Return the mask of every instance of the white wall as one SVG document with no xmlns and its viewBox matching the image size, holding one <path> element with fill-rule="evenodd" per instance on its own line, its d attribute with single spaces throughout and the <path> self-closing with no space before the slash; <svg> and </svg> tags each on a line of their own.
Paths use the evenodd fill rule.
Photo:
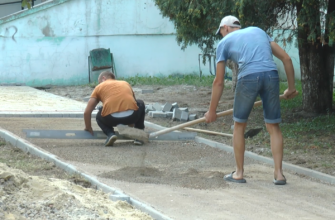
<svg viewBox="0 0 335 220">
<path fill-rule="evenodd" d="M 200 50 L 195 46 L 182 51 L 176 43 L 173 24 L 167 19 L 163 19 L 152 0 L 54 0 L 37 6 L 33 9 L 16 14 L 0 19 L 0 83 L 24 83 L 28 85 L 37 86 L 52 84 L 57 85 L 72 85 L 88 83 L 88 69 L 87 58 L 90 50 L 98 48 L 109 48 L 114 56 L 118 77 L 127 77 L 137 75 L 143 76 L 168 75 L 175 73 L 195 73 L 199 74 L 198 57 Z M 209 74 L 208 67 L 202 66 L 203 74 Z"/>
<path fill-rule="evenodd" d="M 169 20 L 161 16 L 158 9 L 152 0 L 52 0 L 39 4 L 42 0 L 37 0 L 34 8 L 30 10 L 25 10 L 0 18 L 0 84 L 9 84 L 16 83 L 37 86 L 52 84 L 53 85 L 75 85 L 88 83 L 88 64 L 87 59 L 90 50 L 98 48 L 110 48 L 114 56 L 118 77 L 126 77 L 138 75 L 143 76 L 165 76 L 176 73 L 186 74 L 193 73 L 199 74 L 199 68 L 198 55 L 201 51 L 195 46 L 189 47 L 183 52 L 176 43 L 174 26 Z M 293 45 L 286 50 L 292 58 L 297 79 L 300 79 L 299 57 L 297 48 Z M 282 78 L 286 79 L 283 67 L 280 61 L 276 60 Z M 16 10 L 1 6 L 0 13 L 8 13 Z M 204 75 L 209 75 L 208 62 L 206 66 L 200 65 Z M 14 7 L 20 8 L 20 4 Z M 1 1 L 13 1 L 11 0 L 0 0 Z"/>
</svg>

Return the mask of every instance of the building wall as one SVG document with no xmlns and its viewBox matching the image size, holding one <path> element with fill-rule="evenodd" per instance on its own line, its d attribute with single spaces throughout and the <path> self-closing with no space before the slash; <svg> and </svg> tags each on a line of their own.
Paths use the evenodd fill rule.
<svg viewBox="0 0 335 220">
<path fill-rule="evenodd" d="M 279 44 L 289 55 L 291 57 L 295 73 L 295 78 L 300 80 L 301 79 L 300 64 L 299 51 L 297 47 L 295 46 L 296 44 L 296 42 L 292 42 L 291 44 L 287 45 L 284 47 L 283 45 Z M 284 68 L 284 67 L 281 61 L 275 57 L 274 58 L 274 59 L 277 65 L 279 75 L 282 80 L 286 80 L 286 74 Z"/>
<path fill-rule="evenodd" d="M 196 46 L 192 46 L 182 51 L 175 41 L 175 31 L 173 23 L 161 16 L 158 9 L 152 0 L 50 0 L 40 4 L 36 4 L 33 9 L 22 11 L 0 18 L 0 84 L 24 84 L 32 86 L 55 85 L 74 85 L 87 84 L 89 80 L 88 75 L 88 61 L 89 51 L 98 48 L 109 48 L 113 54 L 118 77 L 141 76 L 165 76 L 178 73 L 182 74 L 199 73 L 199 63 L 198 56 L 201 52 Z M 296 79 L 300 79 L 299 57 L 297 48 L 293 45 L 286 48 L 293 61 Z M 285 72 L 281 62 L 276 60 L 281 78 L 286 79 Z M 200 67 L 204 75 L 210 75 L 208 62 L 204 67 L 201 62 Z M 214 67 L 210 68 L 214 74 Z"/>
<path fill-rule="evenodd" d="M 38 5 L 32 9 L 23 11 L 0 19 L 0 84 L 20 83 L 33 86 L 52 85 L 76 85 L 88 83 L 88 56 L 90 50 L 98 48 L 110 48 L 114 58 L 118 77 L 141 76 L 165 76 L 176 73 L 194 73 L 199 74 L 199 68 L 198 55 L 201 51 L 196 47 L 190 47 L 183 52 L 176 43 L 174 25 L 167 19 L 163 19 L 152 0 L 54 0 Z M 204 75 L 209 74 L 208 66 L 201 66 Z"/>
</svg>

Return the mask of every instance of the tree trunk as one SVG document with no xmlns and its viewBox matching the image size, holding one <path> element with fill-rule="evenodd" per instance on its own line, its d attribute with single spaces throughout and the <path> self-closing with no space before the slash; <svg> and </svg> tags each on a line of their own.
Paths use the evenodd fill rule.
<svg viewBox="0 0 335 220">
<path fill-rule="evenodd" d="M 334 74 L 335 56 L 335 48 L 333 44 L 331 48 L 327 43 L 325 50 L 326 49 L 325 55 L 327 60 L 327 63 L 326 70 L 329 74 L 330 84 L 329 90 L 330 89 L 332 94 L 334 93 L 333 89 L 334 89 L 335 82 L 334 81 Z M 330 1 L 329 0 L 328 5 L 327 13 L 334 13 L 335 9 L 335 1 Z M 326 25 L 325 29 L 325 33 L 328 34 L 329 34 L 329 23 L 330 23 L 329 21 Z M 331 98 L 331 103 L 333 103 L 333 94 Z M 329 42 L 329 38 L 328 38 L 326 39 L 325 39 L 328 44 Z"/>
<path fill-rule="evenodd" d="M 302 94 L 303 100 L 302 106 L 304 111 L 314 113 L 325 113 L 332 111 L 333 91 L 334 62 L 333 48 L 328 45 L 323 43 L 319 40 L 313 43 L 307 41 L 310 30 L 308 26 L 305 26 L 300 28 L 298 32 L 300 65 L 301 71 Z M 299 13 L 302 7 L 301 2 L 297 6 L 297 12 Z"/>
<path fill-rule="evenodd" d="M 232 92 L 235 92 L 237 81 L 238 69 L 238 65 L 234 62 L 230 60 L 227 60 L 227 64 L 228 68 L 230 68 L 232 71 Z"/>
<path fill-rule="evenodd" d="M 320 44 L 316 44 L 312 45 L 307 43 L 305 44 L 299 45 L 299 51 L 301 74 L 303 104 L 303 110 L 307 112 L 318 113 L 325 113 L 332 110 L 333 79 L 334 69 L 334 57 L 328 55 L 328 46 L 324 46 L 324 47 Z"/>
</svg>

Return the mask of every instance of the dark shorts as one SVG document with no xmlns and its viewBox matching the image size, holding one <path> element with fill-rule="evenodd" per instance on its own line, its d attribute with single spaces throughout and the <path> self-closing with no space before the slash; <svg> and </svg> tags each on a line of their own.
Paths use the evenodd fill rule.
<svg viewBox="0 0 335 220">
<path fill-rule="evenodd" d="M 263 109 L 264 119 L 266 123 L 273 124 L 281 122 L 280 101 L 279 96 L 279 77 L 277 71 L 269 71 L 265 72 L 262 72 L 250 74 L 240 78 L 237 83 L 235 94 L 233 114 L 233 118 L 235 122 L 243 123 L 247 122 L 249 116 L 258 95 L 261 97 L 263 104 Z"/>
</svg>

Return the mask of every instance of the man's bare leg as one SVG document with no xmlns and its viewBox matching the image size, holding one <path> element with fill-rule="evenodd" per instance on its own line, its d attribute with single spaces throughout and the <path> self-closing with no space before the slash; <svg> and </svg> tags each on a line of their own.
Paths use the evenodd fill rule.
<svg viewBox="0 0 335 220">
<path fill-rule="evenodd" d="M 285 178 L 283 175 L 282 167 L 283 153 L 283 139 L 279 124 L 270 124 L 266 123 L 266 126 L 268 131 L 270 135 L 270 141 L 271 147 L 274 163 L 275 170 L 274 171 L 274 178 L 277 180 L 284 180 Z"/>
<path fill-rule="evenodd" d="M 245 150 L 245 143 L 244 134 L 247 123 L 240 123 L 236 122 L 235 121 L 234 126 L 233 143 L 235 159 L 236 163 L 236 171 L 233 176 L 234 179 L 242 179 L 243 177 L 244 154 Z"/>
</svg>

